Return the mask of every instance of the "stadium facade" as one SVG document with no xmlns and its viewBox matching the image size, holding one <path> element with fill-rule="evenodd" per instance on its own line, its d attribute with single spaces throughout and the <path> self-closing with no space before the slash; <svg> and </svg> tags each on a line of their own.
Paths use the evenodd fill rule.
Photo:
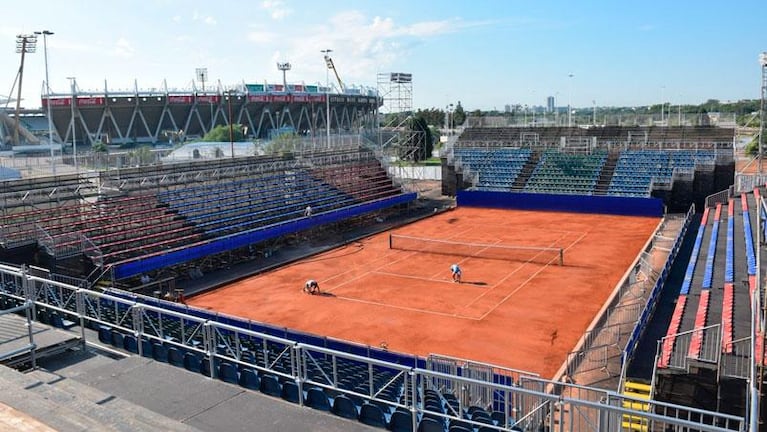
<svg viewBox="0 0 767 432">
<path fill-rule="evenodd" d="M 147 90 L 117 91 L 106 88 L 102 91 L 80 91 L 75 86 L 69 94 L 42 95 L 42 106 L 44 110 L 50 105 L 55 130 L 63 142 L 70 143 L 74 140 L 79 144 L 89 146 L 97 141 L 117 145 L 134 143 L 151 144 L 175 142 L 204 135 L 216 126 L 232 123 L 242 125 L 245 136 L 254 139 L 271 137 L 275 132 L 289 130 L 307 136 L 323 135 L 330 129 L 331 133 L 355 131 L 372 127 L 378 109 L 383 101 L 373 89 L 346 87 L 343 92 L 331 92 L 331 88 L 318 85 L 295 84 L 243 83 L 232 88 L 200 91 L 196 89 L 178 90 L 164 88 Z"/>
</svg>

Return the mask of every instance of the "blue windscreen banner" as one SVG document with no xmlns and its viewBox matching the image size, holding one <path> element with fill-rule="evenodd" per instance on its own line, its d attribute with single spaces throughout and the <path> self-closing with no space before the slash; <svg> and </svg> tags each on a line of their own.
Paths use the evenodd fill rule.
<svg viewBox="0 0 767 432">
<path fill-rule="evenodd" d="M 662 217 L 666 211 L 662 200 L 657 198 L 629 197 L 578 195 L 505 192 L 485 191 L 471 191 L 463 190 L 457 192 L 457 206 L 526 210 L 605 214 L 633 216 Z"/>
<path fill-rule="evenodd" d="M 116 265 L 113 270 L 115 279 L 122 279 L 142 274 L 163 268 L 191 261 L 212 255 L 237 249 L 271 239 L 313 228 L 318 226 L 340 221 L 372 212 L 413 201 L 417 196 L 416 192 L 398 195 L 317 214 L 310 217 L 304 217 L 218 238 L 186 247 Z"/>
</svg>

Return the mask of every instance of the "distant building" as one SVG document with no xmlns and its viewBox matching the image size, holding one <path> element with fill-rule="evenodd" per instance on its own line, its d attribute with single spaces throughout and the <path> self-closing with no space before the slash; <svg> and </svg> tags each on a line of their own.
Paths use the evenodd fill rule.
<svg viewBox="0 0 767 432">
<path fill-rule="evenodd" d="M 553 96 L 548 96 L 547 99 L 547 112 L 550 113 L 554 112 L 555 108 L 555 97 Z"/>
<path fill-rule="evenodd" d="M 508 114 L 509 113 L 511 113 L 511 106 L 510 104 L 506 104 L 504 107 L 504 112 Z"/>
</svg>

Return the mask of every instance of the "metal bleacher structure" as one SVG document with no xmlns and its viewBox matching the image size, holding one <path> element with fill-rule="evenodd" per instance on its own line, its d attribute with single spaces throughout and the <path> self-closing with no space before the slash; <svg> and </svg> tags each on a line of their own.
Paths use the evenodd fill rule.
<svg viewBox="0 0 767 432">
<path fill-rule="evenodd" d="M 232 251 L 268 239 L 409 202 L 413 197 L 394 186 L 370 151 L 336 151 L 304 155 L 227 159 L 12 182 L 1 185 L 3 247 L 19 248 L 38 243 L 54 261 L 79 256 L 94 267 L 84 282 L 39 274 L 28 267 L 0 266 L 0 316 L 12 312 L 65 331 L 83 349 L 97 344 L 125 355 L 175 367 L 190 377 L 204 376 L 248 392 L 266 395 L 365 425 L 391 430 L 427 432 L 677 430 L 716 431 L 747 431 L 749 426 L 742 415 L 719 413 L 655 399 L 628 390 L 642 386 L 627 382 L 617 391 L 543 379 L 531 373 L 467 360 L 432 355 L 422 358 L 255 322 L 115 289 L 93 289 L 93 282 L 105 274 L 114 281 L 185 265 L 201 257 Z M 9 353 L 0 352 L 0 358 L 15 364 L 35 363 L 35 344 L 30 331 L 30 343 Z M 537 149 L 492 149 L 517 161 L 507 171 L 525 171 Z M 552 153 L 558 176 L 576 174 L 573 158 Z M 580 158 L 595 153 L 583 145 L 594 141 L 586 138 L 571 148 Z M 308 202 L 315 211 L 310 218 L 303 211 Z M 601 176 L 600 169 L 592 168 L 586 177 Z M 741 333 L 734 332 L 733 347 Z"/>
<path fill-rule="evenodd" d="M 688 222 L 696 204 L 704 209 L 698 233 L 687 268 L 670 321 L 657 342 L 657 353 L 647 376 L 632 377 L 628 372 L 640 339 L 649 326 L 683 237 L 684 231 L 671 248 L 671 257 L 658 276 L 656 284 L 645 298 L 646 304 L 636 316 L 636 324 L 622 353 L 619 392 L 635 399 L 623 405 L 644 412 L 655 411 L 647 401 L 657 400 L 748 417 L 751 431 L 764 426 L 759 422 L 761 377 L 764 364 L 764 290 L 760 285 L 760 250 L 763 242 L 767 210 L 761 197 L 765 191 L 762 177 L 745 178 L 740 173 L 733 182 L 733 167 L 733 130 L 707 127 L 647 128 L 545 128 L 467 128 L 453 148 L 446 152 L 442 171 L 455 176 L 455 186 L 443 183 L 443 191 L 463 188 L 476 190 L 578 195 L 599 195 L 642 198 L 663 197 L 683 182 L 678 195 L 692 194 L 693 184 L 708 186 L 696 191 L 697 199 L 685 201 L 685 206 L 695 203 L 688 214 Z M 638 431 L 658 430 L 646 416 L 635 414 L 623 416 L 622 429 Z M 589 334 L 590 340 L 599 349 L 608 347 L 601 345 L 599 333 Z M 589 349 L 572 354 L 594 363 Z M 605 355 L 599 352 L 597 364 L 603 366 Z"/>
<path fill-rule="evenodd" d="M 108 171 L 92 174 L 70 175 L 0 183 L 0 200 L 2 204 L 0 243 L 6 250 L 36 244 L 44 251 L 50 267 L 74 270 L 60 272 L 85 279 L 82 286 L 91 286 L 100 279 L 114 281 L 148 275 L 157 280 L 168 269 L 180 270 L 201 260 L 221 254 L 245 249 L 271 239 L 406 203 L 415 199 L 414 194 L 403 193 L 392 181 L 370 151 L 359 149 L 344 149 L 303 154 L 223 159 Z M 312 208 L 311 217 L 304 214 L 307 206 Z"/>
<path fill-rule="evenodd" d="M 447 153 L 447 164 L 462 176 L 455 188 L 469 188 L 478 190 L 636 197 L 649 197 L 655 191 L 671 191 L 677 180 L 694 181 L 696 172 L 714 173 L 718 166 L 733 165 L 734 130 L 710 127 L 623 127 L 573 128 L 553 127 L 519 128 L 502 127 L 498 128 L 466 128 L 452 150 Z M 454 189 L 447 185 L 446 190 Z"/>
</svg>

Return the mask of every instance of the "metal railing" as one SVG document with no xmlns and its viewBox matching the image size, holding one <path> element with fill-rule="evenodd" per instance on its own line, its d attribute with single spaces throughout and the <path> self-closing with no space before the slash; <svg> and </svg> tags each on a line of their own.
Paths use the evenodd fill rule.
<svg viewBox="0 0 767 432">
<path fill-rule="evenodd" d="M 708 432 L 745 431 L 744 418 L 655 401 L 641 401 L 651 405 L 650 411 L 638 411 L 624 407 L 635 399 L 613 392 L 522 375 L 517 378 L 510 369 L 513 382 L 495 382 L 386 361 L 255 331 L 259 324 L 249 322 L 237 325 L 237 319 L 155 299 L 96 292 L 27 274 L 26 270 L 0 265 L 0 297 L 6 307 L 13 302 L 26 303 L 28 312 L 41 306 L 79 324 L 83 341 L 88 336 L 84 329 L 88 327 L 98 329 L 100 341 L 143 355 L 150 348 L 153 355 L 165 355 L 170 362 L 170 352 L 200 359 L 204 373 L 213 378 L 227 379 L 227 374 L 242 368 L 281 378 L 283 383 L 295 382 L 299 404 L 304 405 L 303 392 L 316 386 L 331 392 L 362 400 L 368 400 L 409 411 L 414 419 L 426 416 L 469 423 L 474 427 L 485 426 L 491 429 L 509 431 L 514 424 L 530 432 L 544 425 L 551 431 L 606 431 L 623 430 L 622 417 L 628 415 L 645 417 L 652 430 L 681 430 L 685 428 Z M 492 395 L 493 402 L 501 401 L 507 419 L 518 419 L 505 424 L 485 424 L 466 417 L 466 401 L 476 402 L 475 398 L 457 398 L 457 407 L 446 412 L 436 411 L 424 403 L 424 395 L 433 383 L 452 383 L 452 390 L 446 388 L 442 394 L 459 395 L 462 391 Z M 348 385 L 352 369 L 357 383 L 353 388 Z M 494 381 L 498 371 L 491 367 Z"/>
</svg>

